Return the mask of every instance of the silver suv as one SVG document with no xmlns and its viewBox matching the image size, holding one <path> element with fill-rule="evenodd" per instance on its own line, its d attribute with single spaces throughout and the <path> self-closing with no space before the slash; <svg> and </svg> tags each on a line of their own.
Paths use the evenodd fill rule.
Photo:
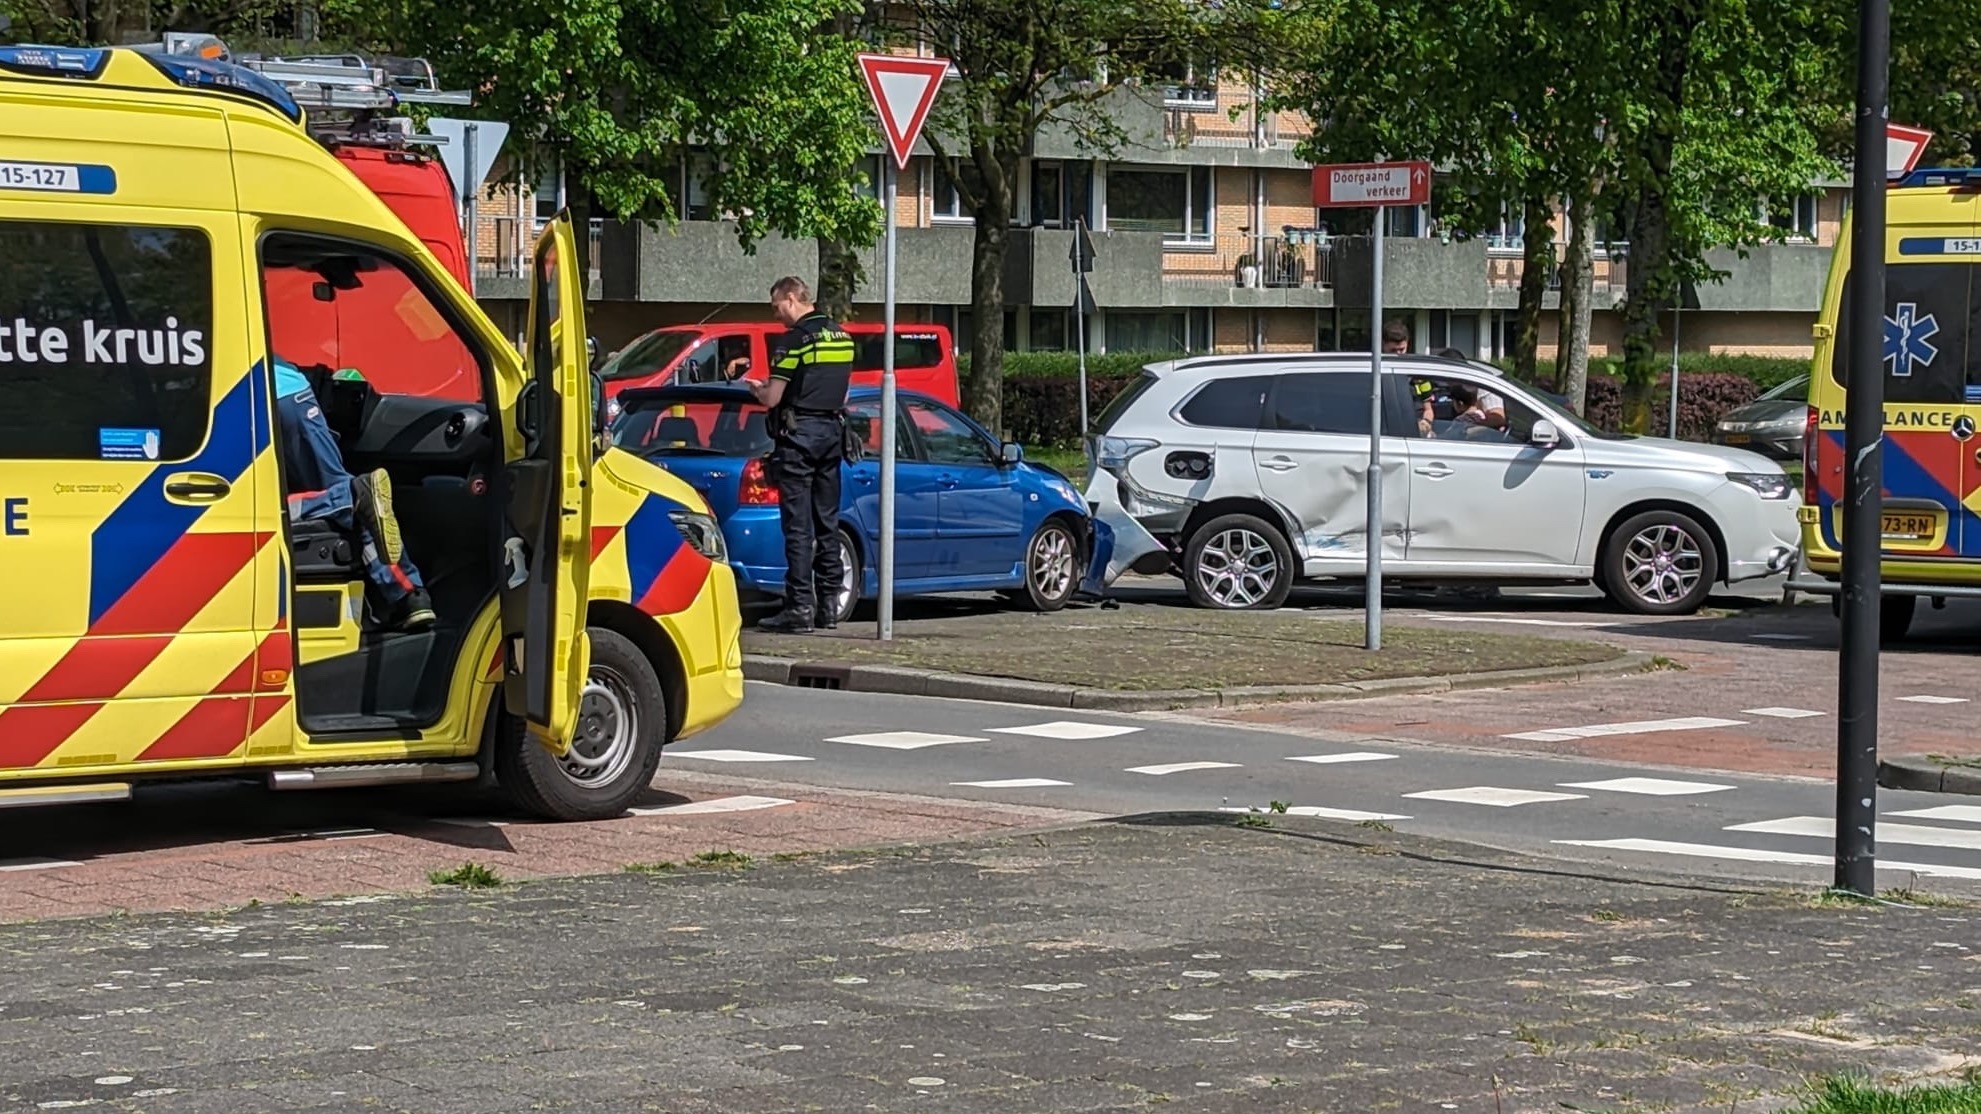
<svg viewBox="0 0 1981 1114">
<path fill-rule="evenodd" d="M 1781 573 L 1796 563 L 1799 497 L 1778 464 L 1742 449 L 1602 433 L 1527 388 L 1477 364 L 1413 355 L 1385 358 L 1381 550 L 1386 578 L 1434 582 L 1595 582 L 1619 607 L 1645 614 L 1689 614 L 1703 605 L 1713 585 Z M 1088 447 L 1093 477 L 1086 496 L 1116 533 L 1116 571 L 1176 572 L 1199 606 L 1234 609 L 1278 607 L 1298 579 L 1362 577 L 1366 560 L 1370 358 L 1365 354 L 1205 356 L 1151 365 L 1100 414 Z M 1463 406 L 1482 392 L 1502 404 L 1494 414 Z"/>
</svg>

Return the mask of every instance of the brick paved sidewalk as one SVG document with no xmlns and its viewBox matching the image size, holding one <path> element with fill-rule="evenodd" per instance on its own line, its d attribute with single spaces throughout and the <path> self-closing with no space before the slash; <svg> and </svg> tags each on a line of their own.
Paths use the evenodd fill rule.
<svg viewBox="0 0 1981 1114">
<path fill-rule="evenodd" d="M 257 902 L 429 889 L 429 874 L 473 861 L 510 880 L 620 870 L 633 863 L 679 862 L 706 851 L 734 851 L 755 856 L 865 847 L 1056 824 L 1087 818 L 1086 814 L 1047 809 L 954 802 L 904 795 L 776 786 L 752 780 L 664 770 L 636 815 L 610 821 L 574 824 L 539 823 L 442 795 L 362 791 L 275 795 L 255 789 L 212 786 L 123 805 L 46 809 L 0 815 L 0 843 L 11 857 L 0 858 L 0 921 L 118 911 L 211 910 Z"/>
<path fill-rule="evenodd" d="M 1708 885 L 1628 883 L 1492 852 L 1282 818 L 1273 829 L 1236 827 L 1228 817 L 1174 816 L 942 847 L 650 876 L 621 873 L 481 891 L 271 906 L 215 915 L 84 919 L 0 928 L 11 975 L 0 986 L 0 1110 L 95 1108 L 132 1114 L 633 1112 L 949 1111 L 966 1114 L 1174 1109 L 1216 1114 L 1769 1111 L 1813 1076 L 1846 1071 L 1901 1078 L 1974 1068 L 1981 1050 L 1981 918 L 1971 909 L 1842 906 Z"/>
</svg>

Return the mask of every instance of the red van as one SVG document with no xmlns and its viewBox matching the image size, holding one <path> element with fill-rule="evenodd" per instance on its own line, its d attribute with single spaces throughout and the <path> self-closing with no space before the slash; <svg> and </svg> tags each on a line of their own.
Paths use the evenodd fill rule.
<svg viewBox="0 0 1981 1114">
<path fill-rule="evenodd" d="M 729 363 L 739 357 L 749 360 L 748 379 L 766 379 L 771 365 L 769 348 L 784 332 L 783 326 L 769 321 L 675 326 L 658 329 L 637 338 L 606 361 L 599 370 L 609 399 L 627 388 L 720 382 Z M 895 358 L 898 389 L 929 395 L 953 405 L 959 405 L 958 377 L 951 334 L 941 325 L 896 323 L 895 330 Z M 856 343 L 853 385 L 879 385 L 882 374 L 882 324 L 851 323 L 844 326 Z"/>
</svg>

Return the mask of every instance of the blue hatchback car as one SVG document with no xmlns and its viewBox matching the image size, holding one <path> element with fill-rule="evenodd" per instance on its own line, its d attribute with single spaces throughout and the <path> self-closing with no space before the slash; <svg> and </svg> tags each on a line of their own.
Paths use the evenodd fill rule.
<svg viewBox="0 0 1981 1114">
<path fill-rule="evenodd" d="M 1101 595 L 1112 551 L 1112 532 L 1091 517 L 1088 505 L 1069 479 L 1052 469 L 1024 462 L 1018 445 L 1002 443 L 963 414 L 934 398 L 898 393 L 896 489 L 896 594 L 996 590 L 1023 608 L 1056 611 L 1078 595 Z M 740 588 L 780 596 L 786 573 L 777 494 L 764 472 L 770 445 L 765 411 L 740 384 L 700 384 L 631 389 L 618 394 L 613 443 L 668 470 L 700 491 L 721 525 Z M 843 622 L 861 599 L 878 595 L 880 391 L 855 387 L 848 396 L 847 419 L 868 446 L 865 461 L 843 466 L 840 545 L 847 574 L 840 585 L 819 589 Z"/>
</svg>

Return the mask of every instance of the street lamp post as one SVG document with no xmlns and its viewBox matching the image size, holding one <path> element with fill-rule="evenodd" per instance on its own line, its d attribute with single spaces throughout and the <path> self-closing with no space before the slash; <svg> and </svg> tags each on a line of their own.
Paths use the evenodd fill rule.
<svg viewBox="0 0 1981 1114">
<path fill-rule="evenodd" d="M 1833 361 L 1846 361 L 1846 466 L 1842 548 L 1841 647 L 1839 673 L 1838 765 L 1835 814 L 1835 887 L 1862 895 L 1874 894 L 1882 524 L 1882 439 L 1884 420 L 1884 324 L 1886 253 L 1889 0 L 1859 0 L 1853 220 L 1849 265 L 1853 295 L 1845 310 L 1850 316 L 1849 351 L 1833 353 Z"/>
</svg>

